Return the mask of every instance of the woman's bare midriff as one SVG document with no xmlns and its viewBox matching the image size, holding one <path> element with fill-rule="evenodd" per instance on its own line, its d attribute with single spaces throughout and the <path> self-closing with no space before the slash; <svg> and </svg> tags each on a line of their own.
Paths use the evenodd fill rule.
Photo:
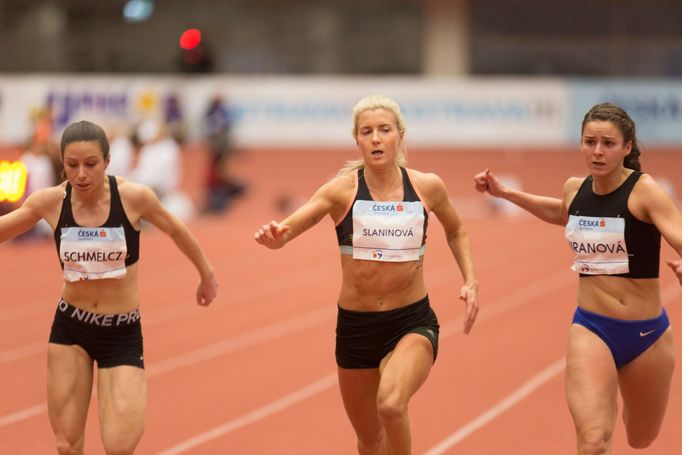
<svg viewBox="0 0 682 455">
<path fill-rule="evenodd" d="M 578 304 L 583 309 L 609 317 L 625 320 L 641 320 L 655 318 L 661 314 L 662 308 L 659 280 L 655 278 L 649 279 L 635 279 L 622 277 L 604 276 L 592 276 L 588 277 L 579 277 Z"/>
<path fill-rule="evenodd" d="M 405 306 L 416 302 L 426 296 L 426 290 L 424 285 L 422 260 L 405 262 L 390 262 L 355 260 L 349 255 L 341 255 L 341 259 L 343 278 L 338 304 L 344 309 L 358 311 L 385 311 Z"/>
<path fill-rule="evenodd" d="M 121 279 L 108 279 L 71 282 L 64 281 L 61 297 L 71 305 L 81 309 L 100 314 L 115 314 L 133 311 L 139 307 L 139 297 L 137 289 L 137 263 L 127 267 L 127 275 Z"/>
</svg>

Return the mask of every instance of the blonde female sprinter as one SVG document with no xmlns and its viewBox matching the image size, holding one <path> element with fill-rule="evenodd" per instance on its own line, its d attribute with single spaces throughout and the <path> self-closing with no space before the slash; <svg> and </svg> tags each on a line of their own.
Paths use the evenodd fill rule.
<svg viewBox="0 0 682 455">
<path fill-rule="evenodd" d="M 280 223 L 273 221 L 256 230 L 255 241 L 269 248 L 280 248 L 328 215 L 334 220 L 341 254 L 342 280 L 338 301 L 336 356 L 340 389 L 347 414 L 356 433 L 358 452 L 362 454 L 411 454 L 411 438 L 408 415 L 408 402 L 426 379 L 438 352 L 439 323 L 430 305 L 423 277 L 423 261 L 429 212 L 435 213 L 444 228 L 449 247 L 461 271 L 464 283 L 458 297 L 465 302 L 466 314 L 464 333 L 470 332 L 478 312 L 477 299 L 478 287 L 468 235 L 449 199 L 445 185 L 437 175 L 406 168 L 404 148 L 405 125 L 398 105 L 390 99 L 379 96 L 369 96 L 358 102 L 353 111 L 353 135 L 363 159 L 346 164 L 336 177 L 318 189 L 309 201 Z"/>
</svg>

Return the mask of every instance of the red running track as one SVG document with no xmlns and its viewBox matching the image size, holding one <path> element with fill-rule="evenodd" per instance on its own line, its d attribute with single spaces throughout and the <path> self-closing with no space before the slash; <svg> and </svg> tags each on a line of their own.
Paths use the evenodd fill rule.
<svg viewBox="0 0 682 455">
<path fill-rule="evenodd" d="M 307 152 L 248 151 L 238 158 L 234 168 L 251 186 L 248 195 L 224 215 L 200 218 L 189 223 L 216 269 L 220 287 L 219 299 L 208 309 L 193 304 L 197 274 L 167 238 L 151 228 L 142 233 L 140 284 L 149 394 L 146 429 L 138 454 L 355 454 L 355 437 L 345 416 L 336 383 L 334 356 L 335 301 L 341 276 L 333 226 L 328 218 L 280 251 L 264 250 L 251 239 L 257 225 L 282 216 L 276 202 L 283 197 L 295 207 L 336 171 L 353 151 Z M 463 305 L 456 297 L 461 280 L 435 217 L 430 225 L 425 271 L 427 286 L 442 327 L 439 358 L 427 382 L 412 400 L 410 412 L 415 454 L 574 454 L 574 432 L 563 393 L 563 366 L 567 330 L 574 307 L 577 278 L 568 270 L 571 256 L 559 227 L 547 225 L 529 217 L 494 214 L 488 200 L 472 191 L 472 173 L 485 167 L 517 176 L 529 191 L 558 195 L 564 178 L 583 173 L 579 155 L 569 152 L 496 152 L 480 150 L 465 152 L 426 151 L 411 153 L 410 166 L 442 176 L 471 234 L 481 287 L 479 320 L 468 337 L 461 333 Z M 0 275 L 4 299 L 0 309 L 0 454 L 54 454 L 53 438 L 45 410 L 46 341 L 60 286 L 60 272 L 52 242 L 25 244 L 13 242 L 0 246 Z M 667 418 L 659 438 L 646 454 L 675 454 L 680 441 L 676 426 L 682 418 L 682 380 L 676 371 Z M 682 289 L 667 268 L 661 268 L 662 290 L 673 326 L 682 320 Z M 205 160 L 202 150 L 187 150 L 185 188 L 194 199 L 200 196 L 199 180 Z M 649 153 L 644 169 L 675 182 L 672 170 L 682 168 L 676 153 Z M 96 403 L 92 401 L 86 436 L 86 454 L 101 454 Z M 613 454 L 643 453 L 627 448 L 621 421 L 617 422 Z M 661 258 L 675 257 L 666 245 Z"/>
</svg>

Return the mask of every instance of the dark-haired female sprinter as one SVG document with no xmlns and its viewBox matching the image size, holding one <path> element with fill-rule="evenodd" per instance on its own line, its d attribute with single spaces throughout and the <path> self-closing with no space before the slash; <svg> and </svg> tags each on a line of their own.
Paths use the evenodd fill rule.
<svg viewBox="0 0 682 455">
<path fill-rule="evenodd" d="M 209 305 L 216 296 L 217 286 L 213 270 L 187 226 L 163 208 L 151 188 L 104 173 L 109 162 L 109 144 L 102 128 L 90 122 L 82 121 L 67 126 L 61 140 L 61 153 L 67 180 L 58 186 L 42 189 L 32 193 L 20 207 L 0 218 L 0 241 L 5 241 L 27 231 L 43 217 L 53 229 L 64 280 L 48 344 L 48 412 L 59 454 L 82 454 L 84 450 L 84 432 L 93 383 L 94 362 L 98 368 L 97 394 L 99 403 L 100 434 L 106 454 L 132 454 L 143 434 L 146 403 L 146 387 L 137 277 L 138 271 L 140 223 L 144 219 L 169 236 L 194 265 L 201 276 L 195 299 L 199 305 Z"/>
<path fill-rule="evenodd" d="M 635 448 L 646 448 L 655 440 L 662 424 L 667 405 L 674 365 L 673 337 L 666 312 L 662 305 L 659 284 L 660 235 L 682 256 L 682 217 L 671 199 L 650 175 L 641 172 L 635 124 L 624 110 L 611 103 L 596 104 L 583 119 L 580 150 L 589 172 L 588 177 L 568 179 L 564 185 L 562 199 L 534 195 L 506 188 L 487 170 L 474 176 L 476 188 L 515 203 L 544 221 L 565 226 L 566 237 L 575 254 L 573 270 L 579 274 L 578 305 L 569 331 L 566 373 L 566 396 L 576 429 L 578 454 L 610 454 L 612 436 L 618 410 L 617 397 L 619 389 L 624 403 L 623 416 L 629 444 Z M 676 258 L 666 261 L 682 284 L 682 260 Z"/>
</svg>

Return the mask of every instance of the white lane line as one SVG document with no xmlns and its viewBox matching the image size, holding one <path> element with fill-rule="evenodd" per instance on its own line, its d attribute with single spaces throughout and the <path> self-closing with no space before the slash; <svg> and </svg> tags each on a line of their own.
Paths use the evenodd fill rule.
<svg viewBox="0 0 682 455">
<path fill-rule="evenodd" d="M 41 403 L 13 413 L 2 416 L 0 416 L 0 427 L 7 426 L 47 412 L 47 402 Z"/>
<path fill-rule="evenodd" d="M 47 351 L 47 342 L 36 342 L 26 344 L 4 351 L 0 351 L 0 364 L 9 363 L 43 353 Z"/>
<path fill-rule="evenodd" d="M 289 319 L 263 328 L 245 333 L 239 336 L 229 338 L 219 342 L 208 345 L 198 349 L 157 362 L 149 366 L 147 373 L 150 378 L 191 365 L 216 358 L 241 349 L 276 339 L 307 328 L 315 326 L 332 319 L 336 316 L 335 310 L 328 308 L 310 312 L 298 317 Z"/>
<path fill-rule="evenodd" d="M 192 317 L 184 299 L 168 300 L 162 310 L 157 308 L 148 310 L 141 306 L 143 326 L 143 330 L 180 319 Z M 287 279 L 287 284 L 281 292 L 285 293 L 295 286 L 317 284 L 325 281 L 329 277 L 321 272 L 318 266 L 298 269 Z M 21 360 L 46 352 L 46 343 L 43 341 L 26 344 L 0 352 L 0 364 Z M 44 312 L 44 304 L 39 305 L 27 303 L 11 311 L 6 311 L 9 316 L 20 316 L 15 319 Z M 250 298 L 256 300 L 277 295 L 277 291 L 271 291 L 264 287 L 255 287 L 248 287 Z M 3 310 L 0 310 L 0 322 L 5 322 Z M 242 291 L 242 287 L 230 290 L 233 292 Z"/>
<path fill-rule="evenodd" d="M 479 322 L 492 318 L 526 303 L 530 302 L 535 298 L 548 294 L 572 281 L 575 276 L 562 270 L 538 282 L 529 285 L 493 302 L 487 307 L 489 311 L 481 314 Z M 246 418 L 249 424 L 271 415 L 270 413 L 256 419 L 253 411 L 245 416 L 232 420 L 176 445 L 160 453 L 164 455 L 180 453 L 210 440 L 217 438 L 244 426 L 245 425 L 234 426 L 233 422 L 240 422 Z M 446 323 L 441 333 L 441 340 L 462 332 L 463 317 L 458 317 Z M 275 403 L 280 403 L 275 412 L 281 411 L 301 400 L 289 402 L 286 406 L 280 405 L 283 398 L 269 404 L 264 405 L 261 409 L 269 408 Z M 316 392 L 308 394 L 306 398 L 310 397 L 330 387 L 337 382 L 335 381 L 327 387 L 321 388 Z M 331 373 L 324 378 L 334 377 L 336 373 Z M 301 392 L 297 390 L 294 394 Z M 310 386 L 300 390 L 306 389 Z"/>
<path fill-rule="evenodd" d="M 332 319 L 336 316 L 334 309 L 324 308 L 259 329 L 252 331 L 182 354 L 154 363 L 147 367 L 147 377 L 152 378 L 178 369 L 222 356 L 240 349 L 266 342 L 311 327 L 315 326 Z M 47 407 L 45 402 L 15 412 L 0 417 L 0 428 L 19 422 L 46 412 Z"/>
<path fill-rule="evenodd" d="M 520 387 L 483 413 L 450 435 L 434 447 L 425 452 L 425 455 L 439 455 L 444 454 L 446 450 L 460 442 L 471 434 L 489 423 L 527 397 L 540 387 L 564 370 L 565 364 L 565 358 L 561 358 L 554 362 L 550 365 L 531 378 Z"/>
<path fill-rule="evenodd" d="M 239 417 L 235 418 L 162 451 L 157 455 L 173 455 L 183 453 L 195 447 L 220 437 L 245 426 L 263 419 L 292 406 L 299 402 L 331 388 L 337 383 L 337 377 L 336 372 L 325 376 L 291 393 Z"/>
<path fill-rule="evenodd" d="M 540 297 L 553 293 L 557 290 L 574 282 L 576 277 L 569 271 L 565 270 L 561 270 L 541 280 L 534 281 L 530 284 L 511 292 L 489 304 L 485 304 L 481 306 L 473 331 L 476 327 L 480 323 L 498 316 L 514 309 L 519 306 L 527 304 Z M 440 334 L 440 338 L 444 339 L 462 331 L 463 317 L 448 322 L 441 327 Z"/>
</svg>

